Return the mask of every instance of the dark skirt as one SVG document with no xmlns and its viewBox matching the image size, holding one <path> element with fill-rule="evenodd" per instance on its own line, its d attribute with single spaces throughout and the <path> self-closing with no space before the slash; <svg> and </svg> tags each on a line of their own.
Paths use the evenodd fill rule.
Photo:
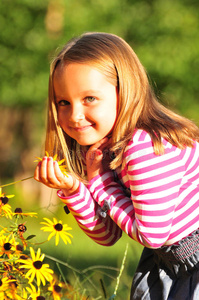
<svg viewBox="0 0 199 300">
<path fill-rule="evenodd" d="M 156 249 L 144 248 L 139 264 L 135 273 L 132 285 L 130 300 L 199 300 L 199 229 L 189 236 L 179 242 L 178 245 L 166 246 Z"/>
</svg>

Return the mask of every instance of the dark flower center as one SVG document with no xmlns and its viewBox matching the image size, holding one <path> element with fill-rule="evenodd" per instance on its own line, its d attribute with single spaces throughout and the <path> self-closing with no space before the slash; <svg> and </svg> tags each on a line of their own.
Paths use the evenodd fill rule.
<svg viewBox="0 0 199 300">
<path fill-rule="evenodd" d="M 7 204 L 9 200 L 7 197 L 1 197 L 0 199 L 3 205 Z"/>
<path fill-rule="evenodd" d="M 4 249 L 7 251 L 9 251 L 11 249 L 12 245 L 9 243 L 5 243 L 4 245 Z"/>
<path fill-rule="evenodd" d="M 23 246 L 21 245 L 17 245 L 16 248 L 18 251 L 23 251 Z"/>
<path fill-rule="evenodd" d="M 2 280 L 0 278 L 0 286 L 4 285 L 3 284 Z"/>
<path fill-rule="evenodd" d="M 27 258 L 27 256 L 23 255 L 22 256 L 21 254 L 20 259 L 26 260 Z"/>
<path fill-rule="evenodd" d="M 22 209 L 20 208 L 16 208 L 14 212 L 16 213 L 20 213 L 18 214 L 22 213 Z"/>
<path fill-rule="evenodd" d="M 33 266 L 36 268 L 34 269 L 39 269 L 37 270 L 41 269 L 41 268 L 43 264 L 42 262 L 38 260 L 39 261 L 35 261 L 33 264 Z"/>
<path fill-rule="evenodd" d="M 37 295 L 36 300 L 45 300 L 45 297 L 41 296 L 38 296 Z"/>
<path fill-rule="evenodd" d="M 58 231 L 62 231 L 63 227 L 64 226 L 60 223 L 56 223 L 58 224 L 54 225 L 55 230 Z"/>
<path fill-rule="evenodd" d="M 27 229 L 25 225 L 24 224 L 20 224 L 19 223 L 18 228 L 19 231 L 24 233 Z"/>
<path fill-rule="evenodd" d="M 58 285 L 54 285 L 53 288 L 56 293 L 60 293 L 61 291 L 61 287 Z"/>
</svg>

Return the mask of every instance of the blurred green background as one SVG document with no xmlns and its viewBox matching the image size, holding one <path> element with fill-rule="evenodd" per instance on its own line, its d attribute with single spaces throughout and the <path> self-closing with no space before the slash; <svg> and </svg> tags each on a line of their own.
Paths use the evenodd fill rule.
<svg viewBox="0 0 199 300">
<path fill-rule="evenodd" d="M 0 0 L 0 118 L 1 122 L 0 131 L 0 180 L 1 184 L 32 176 L 35 168 L 34 156 L 42 156 L 46 121 L 46 104 L 48 85 L 49 64 L 55 54 L 69 39 L 86 31 L 103 31 L 116 34 L 124 38 L 133 48 L 148 72 L 152 84 L 160 101 L 175 111 L 193 120 L 199 125 L 199 33 L 199 1 L 194 0 L 72 0 Z M 118 292 L 118 299 L 128 299 L 131 280 L 142 248 L 125 236 L 114 246 L 110 248 L 98 246 L 83 234 L 74 222 L 71 216 L 63 214 L 63 206 L 57 198 L 55 191 L 52 192 L 32 179 L 4 189 L 6 193 L 15 192 L 16 196 L 13 205 L 22 205 L 26 209 L 39 211 L 40 216 L 55 216 L 62 219 L 74 228 L 73 233 L 74 237 L 72 245 L 59 247 L 55 247 L 53 243 L 43 250 L 59 257 L 63 260 L 81 269 L 98 264 L 120 267 L 127 242 L 129 247 L 125 269 Z M 31 230 L 37 227 L 39 221 L 32 220 Z M 109 281 L 104 284 L 110 286 Z"/>
</svg>

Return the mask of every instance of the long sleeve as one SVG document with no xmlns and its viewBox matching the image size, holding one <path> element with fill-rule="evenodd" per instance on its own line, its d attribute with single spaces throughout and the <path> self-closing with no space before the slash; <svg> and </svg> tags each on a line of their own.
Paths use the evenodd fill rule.
<svg viewBox="0 0 199 300">
<path fill-rule="evenodd" d="M 67 203 L 68 208 L 73 215 L 77 222 L 79 226 L 84 232 L 87 235 L 97 243 L 106 246 L 110 246 L 114 244 L 121 236 L 122 232 L 115 222 L 114 223 L 108 215 L 106 218 L 101 218 L 98 213 L 99 207 L 96 201 L 94 201 L 89 191 L 83 183 L 80 183 L 79 193 L 69 197 L 65 197 L 61 190 L 58 191 L 58 195 L 62 200 L 62 201 Z"/>
</svg>

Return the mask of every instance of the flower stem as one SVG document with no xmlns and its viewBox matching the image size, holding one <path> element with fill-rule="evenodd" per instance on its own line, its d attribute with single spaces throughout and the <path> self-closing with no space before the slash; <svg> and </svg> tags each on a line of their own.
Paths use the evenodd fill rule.
<svg viewBox="0 0 199 300">
<path fill-rule="evenodd" d="M 34 178 L 34 176 L 30 176 L 30 177 L 25 178 L 17 181 L 6 184 L 0 186 L 0 188 L 12 185 L 20 182 Z"/>
<path fill-rule="evenodd" d="M 117 281 L 114 293 L 113 295 L 116 296 L 120 280 L 124 267 L 125 263 L 128 250 L 128 244 L 127 242 L 126 247 L 122 263 L 119 274 L 117 278 Z"/>
</svg>

